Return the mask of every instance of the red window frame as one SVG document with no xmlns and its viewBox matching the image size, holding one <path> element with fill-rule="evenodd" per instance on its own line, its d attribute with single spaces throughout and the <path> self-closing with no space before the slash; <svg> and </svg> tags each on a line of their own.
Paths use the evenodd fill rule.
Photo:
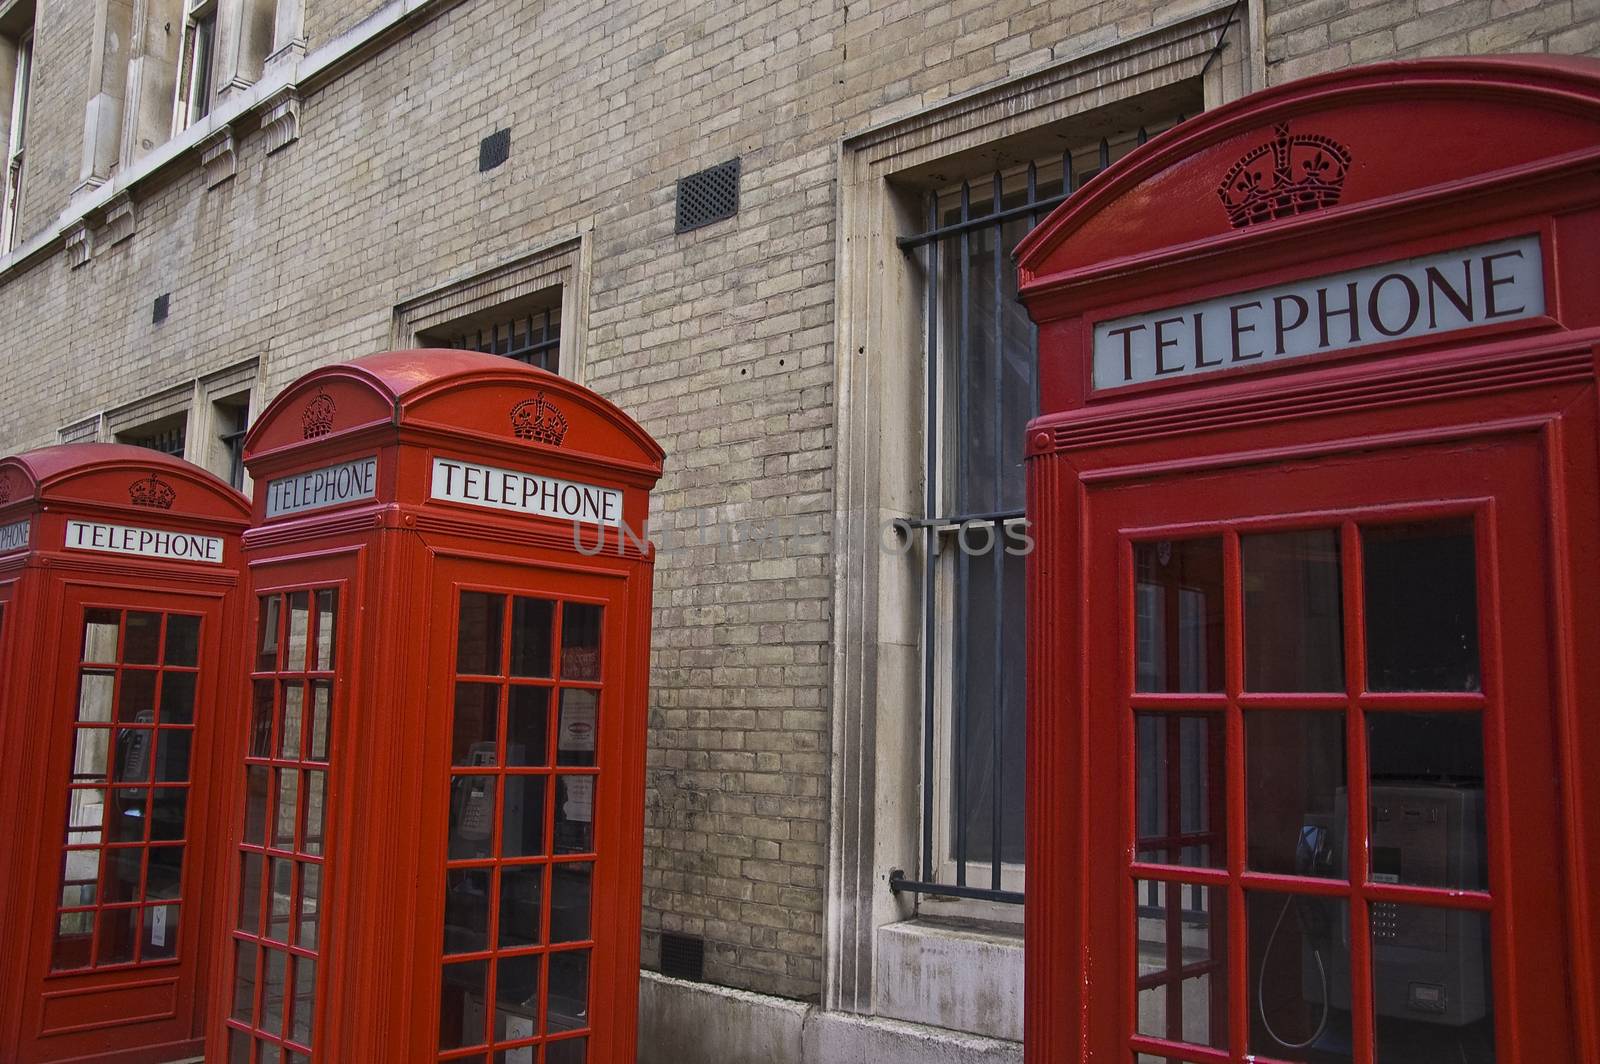
<svg viewBox="0 0 1600 1064">
<path fill-rule="evenodd" d="M 310 1064 L 321 1023 L 321 997 L 316 979 L 326 937 L 329 788 L 333 769 L 337 672 L 341 658 L 340 583 L 324 582 L 260 593 L 257 598 L 257 623 L 250 684 L 250 709 L 245 766 L 244 828 L 239 846 L 239 900 L 228 973 L 233 985 L 226 1024 L 229 1064 Z M 303 602 L 306 626 L 297 631 L 294 617 Z M 272 1017 L 274 985 L 281 988 Z"/>
</svg>

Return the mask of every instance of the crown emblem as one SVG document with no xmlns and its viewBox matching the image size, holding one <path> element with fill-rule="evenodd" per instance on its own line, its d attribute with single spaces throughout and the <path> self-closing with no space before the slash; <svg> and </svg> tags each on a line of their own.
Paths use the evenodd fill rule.
<svg viewBox="0 0 1600 1064">
<path fill-rule="evenodd" d="M 1216 191 L 1235 229 L 1332 206 L 1338 203 L 1351 161 L 1350 150 L 1328 137 L 1316 134 L 1290 134 L 1288 123 L 1278 123 L 1273 140 L 1250 151 L 1231 168 Z"/>
<path fill-rule="evenodd" d="M 514 433 L 519 439 L 530 440 L 553 446 L 560 446 L 569 428 L 565 415 L 540 392 L 532 399 L 520 401 L 511 411 L 511 420 Z"/>
<path fill-rule="evenodd" d="M 302 413 L 303 433 L 306 440 L 326 435 L 332 431 L 336 406 L 332 397 L 328 396 L 319 385 L 318 394 L 308 402 Z"/>
<path fill-rule="evenodd" d="M 176 497 L 176 492 L 170 485 L 160 479 L 152 472 L 149 477 L 134 481 L 129 488 L 130 502 L 136 506 L 163 509 L 171 509 Z"/>
</svg>

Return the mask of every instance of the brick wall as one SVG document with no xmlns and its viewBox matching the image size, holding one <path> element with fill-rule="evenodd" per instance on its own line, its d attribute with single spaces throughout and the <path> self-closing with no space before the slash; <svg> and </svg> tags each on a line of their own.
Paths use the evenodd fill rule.
<svg viewBox="0 0 1600 1064">
<path fill-rule="evenodd" d="M 642 421 L 669 453 L 652 518 L 660 555 L 654 625 L 645 902 L 647 959 L 660 928 L 706 936 L 709 979 L 806 999 L 820 989 L 828 796 L 836 149 L 840 136 L 1198 9 L 1206 4 L 1000 0 L 754 0 L 691 5 L 660 0 L 462 0 L 306 98 L 298 141 L 269 157 L 261 136 L 243 132 L 235 178 L 208 191 L 194 161 L 139 194 L 137 235 L 69 271 L 60 252 L 0 283 L 0 386 L 9 400 L 0 451 L 51 442 L 62 424 L 246 357 L 260 357 L 272 391 L 314 366 L 386 347 L 395 304 L 574 232 L 593 231 L 587 380 Z M 43 161 L 28 203 L 32 218 L 53 217 L 65 204 L 81 146 L 86 35 L 66 13 L 89 7 L 85 0 L 45 0 L 34 133 Z M 1412 0 L 1364 8 L 1310 0 L 1269 10 L 1275 78 L 1347 62 L 1372 35 L 1410 33 Z M 673 234 L 674 180 L 736 155 L 743 159 L 742 210 L 736 219 L 683 236 Z M 1441 27 L 1466 9 L 1479 12 L 1464 41 L 1520 18 L 1538 22 L 1550 47 L 1575 40 L 1547 22 L 1570 4 L 1540 6 L 1491 24 L 1487 0 L 1467 0 L 1422 18 Z M 369 11 L 308 0 L 313 49 Z M 511 129 L 511 161 L 486 175 L 477 172 L 478 140 L 498 128 Z M 151 325 L 151 300 L 171 293 L 168 321 Z"/>
</svg>

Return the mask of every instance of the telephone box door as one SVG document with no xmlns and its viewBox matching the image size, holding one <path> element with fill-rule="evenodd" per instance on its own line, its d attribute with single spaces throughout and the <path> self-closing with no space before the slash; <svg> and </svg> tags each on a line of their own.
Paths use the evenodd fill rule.
<svg viewBox="0 0 1600 1064">
<path fill-rule="evenodd" d="M 38 738 L 53 781 L 44 810 L 49 829 L 39 853 L 37 881 L 48 886 L 30 917 L 29 979 L 41 1004 L 25 1029 L 36 1033 L 21 1059 L 58 1059 L 113 1052 L 132 1024 L 149 1050 L 128 1053 L 129 1060 L 166 1059 L 159 1047 L 195 1039 L 194 998 L 203 953 L 210 947 L 193 917 L 213 870 L 199 866 L 208 810 L 207 775 L 193 772 L 217 722 L 203 719 L 203 707 L 217 704 L 215 663 L 223 659 L 221 596 L 70 586 L 60 606 L 61 644 L 52 695 L 66 703 L 38 713 L 35 721 L 54 730 Z"/>
<path fill-rule="evenodd" d="M 629 605 L 623 578 L 539 567 L 443 560 L 437 568 L 432 615 L 447 628 L 436 639 L 432 673 L 450 730 L 436 763 L 445 824 L 434 877 L 443 932 L 426 943 L 422 963 L 438 974 L 436 996 L 417 1011 L 438 1017 L 424 1034 L 441 1060 L 464 1059 L 556 1064 L 612 1060 L 611 1040 L 631 1037 L 632 1020 L 610 1004 L 618 981 L 637 979 L 637 972 L 619 970 L 621 936 L 638 937 L 637 912 L 619 912 L 617 879 L 639 874 L 619 860 L 619 834 L 633 821 L 625 812 L 643 797 L 623 790 L 642 773 L 643 724 L 624 687 Z"/>
<path fill-rule="evenodd" d="M 1091 957 L 1112 958 L 1121 1006 L 1088 1017 L 1093 1053 L 1140 1062 L 1257 1060 L 1418 1064 L 1575 1059 L 1567 923 L 1573 910 L 1563 870 L 1563 779 L 1574 767 L 1557 763 L 1563 706 L 1552 679 L 1552 533 L 1540 436 L 1481 435 L 1374 451 L 1337 444 L 1321 455 L 1126 469 L 1085 476 L 1089 642 L 1088 750 L 1120 751 L 1117 787 L 1092 787 L 1087 823 L 1098 824 L 1092 894 L 1120 916 L 1090 927 Z"/>
</svg>

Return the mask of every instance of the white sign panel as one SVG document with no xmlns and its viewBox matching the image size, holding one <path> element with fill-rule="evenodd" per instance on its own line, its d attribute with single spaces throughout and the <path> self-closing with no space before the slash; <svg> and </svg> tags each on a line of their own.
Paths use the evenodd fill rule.
<svg viewBox="0 0 1600 1064">
<path fill-rule="evenodd" d="M 622 493 L 616 489 L 574 482 L 527 472 L 507 470 L 464 461 L 435 457 L 433 461 L 431 498 L 533 515 L 603 525 L 619 525 L 622 517 Z"/>
<path fill-rule="evenodd" d="M 267 486 L 266 514 L 269 518 L 329 507 L 349 502 L 374 498 L 376 494 L 376 455 L 269 481 Z"/>
<path fill-rule="evenodd" d="M 30 519 L 0 526 L 0 554 L 7 553 L 26 548 L 29 544 L 31 524 Z"/>
<path fill-rule="evenodd" d="M 223 541 L 220 537 L 78 520 L 68 520 L 66 530 L 65 546 L 70 549 L 96 551 L 220 565 L 223 561 Z"/>
<path fill-rule="evenodd" d="M 1539 236 L 1530 235 L 1261 289 L 1099 323 L 1094 328 L 1093 384 L 1099 390 L 1322 354 L 1401 339 L 1538 316 L 1544 313 L 1543 266 Z"/>
</svg>

